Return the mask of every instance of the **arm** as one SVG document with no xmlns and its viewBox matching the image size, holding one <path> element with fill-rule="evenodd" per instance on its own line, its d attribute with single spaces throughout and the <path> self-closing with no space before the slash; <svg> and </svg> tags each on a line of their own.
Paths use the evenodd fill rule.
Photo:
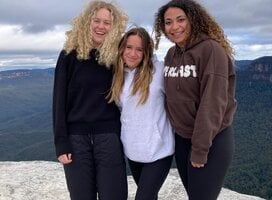
<svg viewBox="0 0 272 200">
<path fill-rule="evenodd" d="M 220 130 L 228 102 L 228 62 L 228 58 L 226 54 L 223 49 L 217 45 L 212 44 L 211 49 L 211 53 L 209 57 L 203 67 L 205 66 L 205 70 L 201 78 L 200 83 L 200 101 L 195 121 L 194 130 L 192 138 L 192 146 L 191 161 L 193 166 L 198 167 L 203 167 L 207 162 L 207 157 L 213 140 L 216 135 Z"/>
<path fill-rule="evenodd" d="M 68 86 L 67 88 L 68 82 L 67 84 L 68 64 L 68 59 L 64 51 L 62 51 L 59 56 L 56 67 L 55 72 L 54 86 L 53 93 L 53 123 L 54 139 L 56 154 L 58 158 L 61 156 L 71 153 L 71 148 L 69 143 L 68 136 L 66 118 L 66 113 L 67 115 L 66 108 L 66 97 Z"/>
</svg>

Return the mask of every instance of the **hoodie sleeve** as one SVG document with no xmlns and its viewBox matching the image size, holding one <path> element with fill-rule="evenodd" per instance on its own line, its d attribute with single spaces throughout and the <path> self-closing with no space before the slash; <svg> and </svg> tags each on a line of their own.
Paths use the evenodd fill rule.
<svg viewBox="0 0 272 200">
<path fill-rule="evenodd" d="M 212 141 L 216 135 L 220 130 L 228 102 L 228 67 L 228 57 L 223 48 L 213 41 L 209 47 L 211 49 L 208 58 L 209 59 L 205 58 L 206 62 L 201 64 L 201 66 L 204 70 L 200 79 L 200 101 L 198 110 L 196 114 L 196 118 L 194 128 L 192 139 L 192 146 L 191 161 L 199 163 L 207 163 L 207 159 L 209 151 L 209 149 L 212 145 Z"/>
<path fill-rule="evenodd" d="M 155 73 L 159 74 L 157 75 L 159 79 L 158 83 L 161 84 L 159 85 L 162 90 L 162 91 L 165 95 L 164 79 L 164 65 L 163 61 L 161 61 L 158 59 L 156 54 L 154 54 L 152 58 L 152 60 L 154 67 L 154 73 Z"/>
<path fill-rule="evenodd" d="M 57 157 L 63 154 L 67 153 L 71 153 L 71 148 L 69 143 L 68 136 L 66 118 L 66 100 L 68 84 L 67 78 L 68 70 L 68 59 L 66 55 L 65 51 L 62 51 L 59 56 L 56 66 L 55 71 L 54 83 L 53 94 L 53 124 L 54 140 L 56 153 Z"/>
</svg>

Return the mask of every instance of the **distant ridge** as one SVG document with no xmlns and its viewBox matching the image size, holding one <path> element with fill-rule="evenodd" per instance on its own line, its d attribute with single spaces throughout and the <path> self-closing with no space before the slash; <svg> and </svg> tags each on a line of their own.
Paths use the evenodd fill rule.
<svg viewBox="0 0 272 200">
<path fill-rule="evenodd" d="M 262 57 L 252 61 L 249 66 L 250 70 L 261 72 L 271 72 L 272 74 L 272 56 L 265 56 L 263 57 Z"/>
<path fill-rule="evenodd" d="M 241 74 L 237 73 L 246 80 L 249 81 L 251 80 L 268 81 L 272 83 L 272 56 L 266 56 L 253 60 L 250 62 L 239 63 L 242 64 L 238 68 Z M 238 63 L 237 63 L 238 65 L 240 64 Z"/>
<path fill-rule="evenodd" d="M 48 68 L 44 69 L 18 69 L 14 70 L 0 71 L 0 81 L 14 79 L 19 79 L 32 77 L 37 76 L 53 76 L 54 74 L 54 68 Z"/>
<path fill-rule="evenodd" d="M 252 65 L 261 64 L 267 64 L 271 65 L 272 63 L 272 56 L 262 56 L 264 57 L 260 57 L 253 60 L 236 60 L 235 63 L 237 70 L 248 70 Z"/>
</svg>

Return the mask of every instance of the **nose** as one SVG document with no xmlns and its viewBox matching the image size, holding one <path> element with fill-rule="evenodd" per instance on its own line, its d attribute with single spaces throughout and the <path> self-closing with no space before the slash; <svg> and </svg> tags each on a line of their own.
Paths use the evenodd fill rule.
<svg viewBox="0 0 272 200">
<path fill-rule="evenodd" d="M 137 56 L 137 53 L 135 49 L 132 49 L 130 52 L 130 56 L 133 57 Z"/>
<path fill-rule="evenodd" d="M 177 22 L 174 21 L 172 24 L 172 29 L 177 29 L 179 27 Z"/>
<path fill-rule="evenodd" d="M 98 28 L 104 28 L 105 27 L 103 22 L 99 22 L 98 24 Z"/>
</svg>

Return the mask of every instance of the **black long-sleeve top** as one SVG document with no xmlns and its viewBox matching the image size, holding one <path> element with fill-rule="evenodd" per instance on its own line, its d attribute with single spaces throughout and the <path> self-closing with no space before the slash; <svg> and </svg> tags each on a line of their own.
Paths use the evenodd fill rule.
<svg viewBox="0 0 272 200">
<path fill-rule="evenodd" d="M 73 51 L 68 54 L 63 50 L 60 54 L 56 66 L 55 73 L 53 97 L 53 118 L 54 140 L 57 156 L 72 152 L 69 142 L 68 137 L 69 134 L 88 134 L 111 133 L 120 133 L 120 112 L 114 103 L 107 103 L 106 97 L 110 88 L 112 80 L 112 69 L 108 69 L 97 62 L 95 50 L 90 51 L 90 59 L 79 61 L 76 56 L 76 51 Z"/>
</svg>

